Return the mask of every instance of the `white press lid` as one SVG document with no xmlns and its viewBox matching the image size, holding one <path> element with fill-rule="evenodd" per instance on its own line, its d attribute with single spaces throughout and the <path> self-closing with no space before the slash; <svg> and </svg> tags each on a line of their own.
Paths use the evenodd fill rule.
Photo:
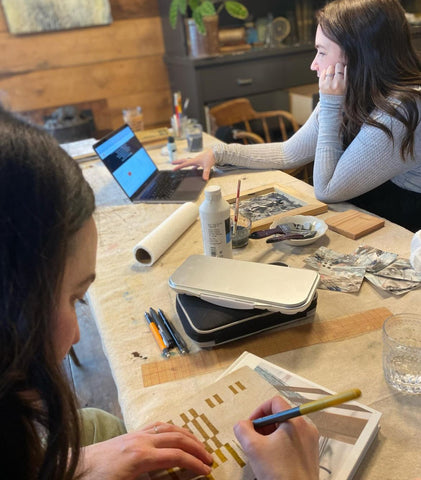
<svg viewBox="0 0 421 480">
<path fill-rule="evenodd" d="M 179 293 L 184 293 L 196 296 L 215 304 L 232 308 L 242 309 L 257 308 L 292 314 L 306 309 L 314 298 L 319 280 L 319 274 L 315 271 L 281 266 L 199 255 L 191 255 L 173 274 L 169 280 L 169 285 Z"/>
</svg>

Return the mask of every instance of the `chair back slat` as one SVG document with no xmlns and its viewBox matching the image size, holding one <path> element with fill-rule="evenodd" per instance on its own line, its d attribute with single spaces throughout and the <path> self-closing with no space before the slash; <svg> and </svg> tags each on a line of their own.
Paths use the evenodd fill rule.
<svg viewBox="0 0 421 480">
<path fill-rule="evenodd" d="M 272 137 L 270 126 L 278 125 L 282 141 L 288 140 L 288 127 L 295 133 L 299 128 L 298 123 L 290 112 L 282 110 L 276 110 L 260 112 L 256 112 L 247 98 L 238 98 L 223 103 L 209 109 L 209 113 L 217 127 L 235 127 L 233 134 L 234 139 L 241 140 L 244 144 L 263 143 L 269 143 L 275 141 Z M 301 176 L 306 182 L 310 181 L 312 167 L 309 164 L 304 166 L 286 171 L 295 176 Z M 238 123 L 243 125 L 241 129 L 237 129 Z M 260 127 L 260 130 L 255 130 Z"/>
</svg>

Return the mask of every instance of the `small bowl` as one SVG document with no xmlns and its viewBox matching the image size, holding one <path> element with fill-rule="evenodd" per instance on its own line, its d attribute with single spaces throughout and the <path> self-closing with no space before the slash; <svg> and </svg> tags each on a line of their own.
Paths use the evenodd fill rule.
<svg viewBox="0 0 421 480">
<path fill-rule="evenodd" d="M 292 223 L 301 225 L 310 224 L 316 231 L 316 235 L 310 238 L 298 239 L 294 239 L 284 240 L 281 242 L 294 246 L 305 246 L 311 244 L 317 240 L 325 234 L 328 228 L 327 224 L 321 219 L 313 216 L 296 215 L 292 216 L 283 217 L 273 222 L 270 226 L 270 228 L 274 228 L 279 225 L 288 223 Z"/>
</svg>

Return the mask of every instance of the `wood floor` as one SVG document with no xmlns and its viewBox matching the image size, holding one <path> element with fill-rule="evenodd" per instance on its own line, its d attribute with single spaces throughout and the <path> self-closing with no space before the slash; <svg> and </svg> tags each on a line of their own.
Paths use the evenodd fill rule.
<svg viewBox="0 0 421 480">
<path fill-rule="evenodd" d="M 80 407 L 93 407 L 100 408 L 122 418 L 120 407 L 118 401 L 117 390 L 110 369 L 108 362 L 104 354 L 100 337 L 93 317 L 90 311 L 89 305 L 77 304 L 77 312 L 81 336 L 81 340 L 74 346 L 74 350 L 80 362 L 80 366 L 76 365 L 69 354 L 64 361 L 66 370 L 74 386 L 79 401 Z"/>
</svg>

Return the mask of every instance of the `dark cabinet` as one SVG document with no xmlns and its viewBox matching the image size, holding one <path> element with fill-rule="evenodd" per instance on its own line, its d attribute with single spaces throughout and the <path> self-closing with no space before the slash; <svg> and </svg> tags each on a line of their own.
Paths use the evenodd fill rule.
<svg viewBox="0 0 421 480">
<path fill-rule="evenodd" d="M 314 72 L 310 71 L 309 66 L 314 54 L 312 47 L 301 47 L 299 48 L 271 49 L 266 51 L 256 52 L 247 52 L 240 55 L 227 55 L 210 59 L 199 59 L 166 55 L 165 60 L 168 70 L 172 91 L 180 90 L 184 99 L 188 97 L 190 101 L 188 115 L 197 119 L 206 126 L 206 106 L 233 98 L 248 96 L 255 94 L 268 92 L 314 82 L 316 78 Z"/>
</svg>

